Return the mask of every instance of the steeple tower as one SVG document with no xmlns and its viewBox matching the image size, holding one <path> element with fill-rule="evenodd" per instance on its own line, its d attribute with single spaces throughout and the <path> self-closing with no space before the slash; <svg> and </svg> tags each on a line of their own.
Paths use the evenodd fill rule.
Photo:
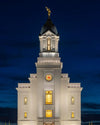
<svg viewBox="0 0 100 125">
<path fill-rule="evenodd" d="M 50 16 L 51 10 L 50 9 L 46 7 L 46 8 L 48 12 L 48 18 L 46 22 L 41 29 L 39 36 L 40 44 L 40 52 L 41 54 L 39 55 L 44 56 L 47 54 L 52 57 L 54 55 L 54 56 L 57 55 L 58 51 L 58 45 L 59 39 L 59 35 L 55 25 L 52 23 Z M 52 54 L 53 52 L 54 54 Z"/>
<path fill-rule="evenodd" d="M 68 76 L 68 74 L 62 73 L 62 63 L 60 58 L 59 55 L 58 49 L 59 35 L 55 25 L 52 22 L 50 17 L 51 11 L 50 9 L 46 7 L 46 8 L 48 12 L 48 18 L 46 22 L 43 26 L 40 32 L 39 38 L 40 42 L 40 51 L 38 59 L 37 57 L 36 68 L 36 74 L 30 74 L 30 75 L 29 79 L 30 83 L 18 83 L 18 89 L 17 87 L 18 95 L 18 125 L 81 125 L 81 93 L 82 89 L 80 85 L 80 83 L 70 83 L 70 79 Z"/>
</svg>

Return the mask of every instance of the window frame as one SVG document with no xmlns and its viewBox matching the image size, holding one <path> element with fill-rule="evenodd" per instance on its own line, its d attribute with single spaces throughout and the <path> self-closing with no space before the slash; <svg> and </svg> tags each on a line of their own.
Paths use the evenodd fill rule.
<svg viewBox="0 0 100 125">
<path fill-rule="evenodd" d="M 49 36 L 47 39 L 47 51 L 51 51 L 51 38 Z"/>
<path fill-rule="evenodd" d="M 51 90 L 46 90 L 45 93 L 45 104 L 48 105 L 52 105 L 53 103 L 53 91 Z M 52 97 L 47 97 L 50 96 Z M 52 101 L 47 101 L 50 100 Z"/>
<path fill-rule="evenodd" d="M 75 104 L 75 99 L 72 95 L 71 99 L 71 103 L 72 105 Z"/>
<path fill-rule="evenodd" d="M 71 118 L 75 118 L 75 114 L 73 110 L 71 113 Z"/>
<path fill-rule="evenodd" d="M 27 112 L 24 112 L 24 118 L 27 118 Z"/>
<path fill-rule="evenodd" d="M 45 117 L 48 118 L 52 118 L 53 116 L 53 111 L 49 109 L 48 111 L 48 108 L 45 112 Z M 51 113 L 52 114 L 47 114 L 47 113 Z M 48 116 L 47 117 L 47 115 L 48 115 Z M 50 116 L 49 117 L 49 115 L 50 115 Z"/>
<path fill-rule="evenodd" d="M 28 101 L 28 98 L 26 97 L 24 97 L 24 105 L 27 105 Z M 25 100 L 26 98 L 26 102 Z"/>
</svg>

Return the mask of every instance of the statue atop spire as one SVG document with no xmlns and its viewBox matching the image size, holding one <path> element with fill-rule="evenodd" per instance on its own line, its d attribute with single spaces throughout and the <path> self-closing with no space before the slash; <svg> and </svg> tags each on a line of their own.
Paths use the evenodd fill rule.
<svg viewBox="0 0 100 125">
<path fill-rule="evenodd" d="M 50 8 L 46 7 L 45 7 L 48 12 L 48 17 L 50 17 L 51 13 L 51 12 Z"/>
</svg>

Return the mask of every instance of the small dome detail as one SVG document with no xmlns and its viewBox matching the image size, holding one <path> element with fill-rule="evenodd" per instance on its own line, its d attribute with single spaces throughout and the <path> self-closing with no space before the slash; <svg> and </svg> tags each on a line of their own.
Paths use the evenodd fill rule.
<svg viewBox="0 0 100 125">
<path fill-rule="evenodd" d="M 53 24 L 50 18 L 48 18 L 46 22 L 41 29 L 39 36 L 40 34 L 40 36 L 44 34 L 45 32 L 49 30 L 53 33 L 58 36 L 59 35 L 55 25 Z"/>
</svg>

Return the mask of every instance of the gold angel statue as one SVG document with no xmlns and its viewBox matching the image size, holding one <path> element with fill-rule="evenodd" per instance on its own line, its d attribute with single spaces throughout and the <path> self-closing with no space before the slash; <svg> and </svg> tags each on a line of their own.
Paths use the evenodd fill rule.
<svg viewBox="0 0 100 125">
<path fill-rule="evenodd" d="M 48 15 L 50 18 L 51 12 L 50 8 L 46 7 L 45 7 L 48 12 Z"/>
</svg>

